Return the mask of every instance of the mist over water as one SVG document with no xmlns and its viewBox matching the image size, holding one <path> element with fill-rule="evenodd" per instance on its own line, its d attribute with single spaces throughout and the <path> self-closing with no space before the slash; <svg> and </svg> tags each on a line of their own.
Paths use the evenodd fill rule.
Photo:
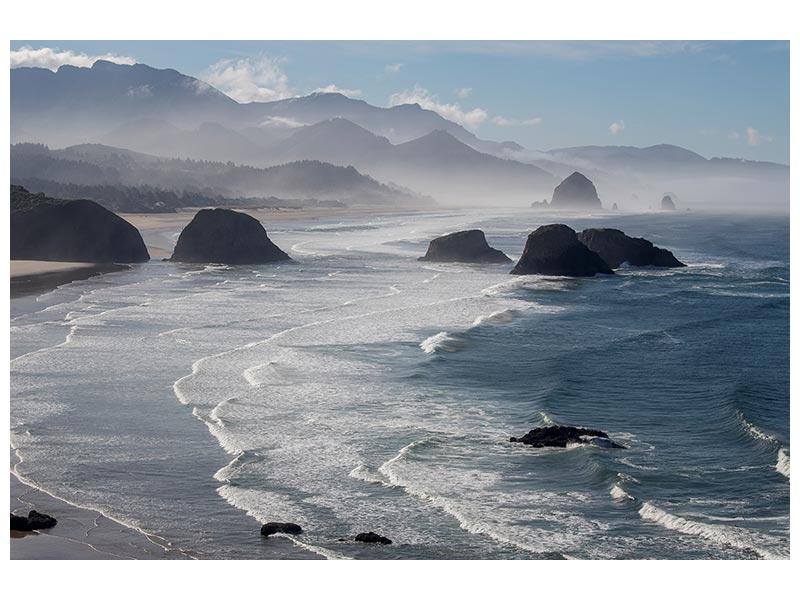
<svg viewBox="0 0 800 600">
<path fill-rule="evenodd" d="M 12 300 L 11 330 L 12 466 L 21 476 L 48 491 L 151 533 L 194 556 L 213 558 L 261 558 L 283 552 L 339 558 L 786 558 L 789 554 L 789 226 L 785 218 L 724 216 L 696 213 L 560 216 L 525 210 L 462 210 L 265 224 L 272 240 L 296 259 L 291 263 L 253 267 L 189 266 L 153 261 L 140 267 L 70 284 L 38 297 Z M 686 269 L 622 268 L 616 276 L 581 279 L 508 275 L 509 267 L 418 263 L 432 237 L 461 229 L 483 228 L 491 245 L 517 259 L 531 228 L 556 219 L 574 228 L 615 227 L 673 250 Z M 509 443 L 507 438 L 550 423 L 598 428 L 629 448 L 535 449 Z M 270 520 L 299 522 L 306 531 L 296 540 L 259 538 L 259 523 Z M 394 545 L 381 549 L 342 540 L 372 530 L 392 538 Z"/>
</svg>

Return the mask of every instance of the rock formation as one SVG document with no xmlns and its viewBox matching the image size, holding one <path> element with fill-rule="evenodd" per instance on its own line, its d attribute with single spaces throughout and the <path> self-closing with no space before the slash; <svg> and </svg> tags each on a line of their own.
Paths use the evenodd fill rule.
<svg viewBox="0 0 800 600">
<path fill-rule="evenodd" d="M 355 537 L 355 541 L 366 543 L 377 543 L 385 545 L 389 545 L 392 544 L 392 540 L 380 535 L 373 532 L 366 533 L 360 533 Z"/>
<path fill-rule="evenodd" d="M 31 510 L 27 517 L 11 514 L 11 522 L 10 527 L 12 531 L 32 531 L 42 529 L 48 529 L 54 527 L 57 523 L 56 519 L 48 515 Z"/>
<path fill-rule="evenodd" d="M 676 208 L 674 202 L 672 198 L 669 194 L 665 194 L 661 201 L 661 210 L 675 210 Z"/>
<path fill-rule="evenodd" d="M 511 273 L 516 275 L 533 274 L 571 276 L 593 276 L 598 273 L 613 274 L 613 271 L 599 255 L 585 246 L 578 238 L 574 230 L 564 224 L 553 224 L 540 227 L 529 235 L 522 255 Z"/>
<path fill-rule="evenodd" d="M 598 196 L 594 184 L 582 174 L 578 172 L 574 172 L 560 183 L 554 190 L 550 207 L 557 209 L 601 209 L 602 205 Z"/>
<path fill-rule="evenodd" d="M 262 525 L 260 532 L 262 536 L 268 537 L 271 535 L 278 533 L 293 534 L 301 534 L 303 531 L 299 525 L 293 523 L 271 522 Z"/>
<path fill-rule="evenodd" d="M 447 262 L 484 263 L 502 263 L 511 261 L 503 252 L 492 248 L 488 245 L 483 230 L 467 230 L 446 235 L 433 239 L 430 243 L 426 255 L 418 260 L 426 261 Z"/>
<path fill-rule="evenodd" d="M 291 258 L 279 248 L 269 239 L 265 230 L 258 220 L 247 214 L 226 209 L 203 209 L 197 213 L 193 219 L 182 231 L 170 260 L 179 262 L 196 263 L 247 264 L 257 264 L 288 260 Z"/>
<path fill-rule="evenodd" d="M 46 197 L 42 194 L 32 194 L 22 187 L 11 185 L 11 212 L 10 223 L 12 260 L 34 260 L 103 263 L 122 263 L 145 262 L 150 258 L 139 231 L 132 225 L 117 215 L 90 200 L 64 200 Z"/>
<path fill-rule="evenodd" d="M 612 210 L 613 211 L 618 211 L 619 209 L 617 203 L 613 203 Z"/>
<path fill-rule="evenodd" d="M 585 230 L 578 234 L 578 239 L 591 250 L 599 254 L 610 267 L 615 269 L 624 263 L 634 266 L 683 267 L 687 266 L 676 259 L 672 253 L 668 250 L 656 247 L 649 241 L 643 238 L 634 238 L 617 229 L 594 228 Z"/>
<path fill-rule="evenodd" d="M 522 443 L 534 447 L 565 447 L 569 444 L 575 443 L 580 444 L 590 444 L 609 448 L 624 449 L 625 447 L 609 439 L 607 434 L 599 430 L 562 426 L 549 426 L 547 427 L 536 428 L 519 438 L 511 437 L 510 442 Z"/>
</svg>

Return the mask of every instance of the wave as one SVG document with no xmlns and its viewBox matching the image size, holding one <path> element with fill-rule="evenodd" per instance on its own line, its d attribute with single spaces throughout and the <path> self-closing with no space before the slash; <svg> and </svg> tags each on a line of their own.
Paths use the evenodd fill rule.
<svg viewBox="0 0 800 600">
<path fill-rule="evenodd" d="M 466 340 L 455 334 L 451 334 L 445 331 L 443 331 L 424 340 L 418 346 L 427 354 L 431 354 L 441 352 L 456 352 L 462 349 L 466 346 Z"/>
<path fill-rule="evenodd" d="M 615 500 L 622 501 L 634 500 L 636 499 L 622 488 L 619 483 L 616 484 L 614 484 L 610 490 L 610 494 Z"/>
<path fill-rule="evenodd" d="M 790 460 L 789 451 L 783 447 L 778 450 L 778 458 L 777 462 L 775 466 L 776 471 L 788 478 L 790 477 Z"/>
<path fill-rule="evenodd" d="M 502 324 L 511 322 L 517 313 L 517 309 L 506 309 L 494 312 L 488 315 L 484 315 L 477 317 L 473 323 L 473 327 L 485 324 Z"/>
<path fill-rule="evenodd" d="M 775 437 L 763 431 L 747 420 L 741 411 L 737 409 L 736 414 L 738 419 L 743 428 L 751 437 L 774 444 L 778 444 L 779 442 Z"/>
<path fill-rule="evenodd" d="M 539 555 L 552 553 L 553 551 L 543 547 L 537 547 L 503 534 L 495 528 L 470 518 L 454 503 L 443 497 L 431 494 L 410 482 L 401 478 L 393 468 L 395 464 L 401 461 L 416 449 L 434 442 L 434 438 L 428 437 L 411 443 L 401 449 L 398 454 L 379 467 L 378 471 L 386 477 L 390 485 L 401 488 L 408 494 L 434 506 L 455 518 L 461 528 L 470 533 L 485 535 L 496 541 L 513 546 L 528 552 Z M 565 558 L 571 558 L 564 554 L 558 553 Z"/>
<path fill-rule="evenodd" d="M 693 535 L 718 544 L 730 546 L 755 553 L 765 559 L 788 559 L 787 555 L 781 552 L 767 549 L 763 547 L 764 543 L 770 543 L 770 539 L 739 527 L 709 524 L 691 520 L 671 514 L 649 502 L 644 502 L 639 512 L 642 519 L 656 523 L 666 528 L 688 535 Z"/>
</svg>

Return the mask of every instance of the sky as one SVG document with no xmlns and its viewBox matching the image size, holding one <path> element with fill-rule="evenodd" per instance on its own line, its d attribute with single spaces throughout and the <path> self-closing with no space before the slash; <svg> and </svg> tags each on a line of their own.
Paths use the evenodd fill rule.
<svg viewBox="0 0 800 600">
<path fill-rule="evenodd" d="M 776 41 L 705 42 L 697 41 L 499 42 L 477 41 L 450 42 L 222 41 L 20 41 L 11 42 L 11 66 L 37 66 L 54 69 L 66 63 L 89 67 L 98 57 L 125 63 L 141 62 L 157 68 L 172 68 L 208 82 L 239 101 L 269 101 L 321 91 L 338 91 L 378 106 L 415 102 L 463 125 L 482 138 L 500 141 L 513 140 L 534 151 L 584 145 L 621 145 L 644 146 L 667 143 L 689 148 L 707 157 L 721 156 L 789 163 L 789 43 Z"/>
</svg>

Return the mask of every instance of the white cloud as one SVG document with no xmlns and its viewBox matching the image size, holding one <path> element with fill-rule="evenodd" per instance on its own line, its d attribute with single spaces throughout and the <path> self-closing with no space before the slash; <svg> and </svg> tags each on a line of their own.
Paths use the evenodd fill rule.
<svg viewBox="0 0 800 600">
<path fill-rule="evenodd" d="M 733 131 L 729 133 L 728 138 L 731 140 L 738 140 L 742 137 L 741 136 L 738 131 Z"/>
<path fill-rule="evenodd" d="M 81 67 L 90 67 L 98 60 L 104 60 L 120 64 L 132 65 L 136 63 L 135 58 L 111 54 L 93 55 L 88 55 L 84 53 L 77 53 L 70 50 L 62 50 L 46 47 L 35 49 L 29 46 L 23 46 L 18 49 L 11 51 L 11 68 L 24 67 L 38 67 L 56 71 L 61 65 L 71 65 Z"/>
<path fill-rule="evenodd" d="M 362 91 L 358 89 L 352 89 L 340 88 L 334 84 L 330 84 L 326 86 L 314 89 L 312 93 L 339 93 L 349 97 L 360 96 L 362 93 Z"/>
<path fill-rule="evenodd" d="M 756 146 L 766 142 L 772 142 L 774 138 L 762 134 L 756 129 L 752 127 L 747 127 L 746 130 L 747 143 L 752 146 Z"/>
<path fill-rule="evenodd" d="M 391 95 L 389 99 L 389 105 L 394 106 L 402 104 L 418 104 L 423 108 L 435 111 L 443 117 L 472 129 L 476 129 L 488 119 L 488 114 L 483 108 L 476 108 L 465 112 L 458 103 L 450 104 L 440 102 L 438 96 L 415 84 L 414 90 L 406 90 Z"/>
<path fill-rule="evenodd" d="M 386 72 L 395 73 L 399 72 L 403 65 L 402 63 L 393 63 L 385 66 L 385 70 Z"/>
<path fill-rule="evenodd" d="M 260 124 L 261 127 L 277 129 L 297 128 L 305 125 L 305 124 L 292 118 L 288 117 L 273 116 L 268 118 Z"/>
<path fill-rule="evenodd" d="M 287 98 L 293 96 L 288 83 L 288 78 L 281 68 L 281 60 L 264 55 L 236 60 L 228 59 L 221 60 L 210 66 L 204 73 L 202 78 L 210 84 L 239 102 L 272 101 Z"/>
<path fill-rule="evenodd" d="M 616 135 L 622 131 L 626 128 L 624 121 L 620 120 L 621 121 L 613 122 L 609 127 L 609 131 L 614 135 Z"/>
<path fill-rule="evenodd" d="M 497 125 L 505 127 L 506 126 L 536 126 L 542 123 L 542 119 L 538 117 L 520 120 L 514 119 L 509 119 L 499 115 L 492 118 L 492 122 Z"/>
<path fill-rule="evenodd" d="M 141 98 L 153 96 L 151 87 L 147 84 L 142 84 L 144 85 L 129 88 L 125 94 L 131 97 L 137 97 Z"/>
<path fill-rule="evenodd" d="M 460 98 L 465 98 L 471 95 L 473 91 L 473 88 L 469 87 L 465 87 L 461 88 L 457 88 L 455 91 L 456 95 Z"/>
</svg>

